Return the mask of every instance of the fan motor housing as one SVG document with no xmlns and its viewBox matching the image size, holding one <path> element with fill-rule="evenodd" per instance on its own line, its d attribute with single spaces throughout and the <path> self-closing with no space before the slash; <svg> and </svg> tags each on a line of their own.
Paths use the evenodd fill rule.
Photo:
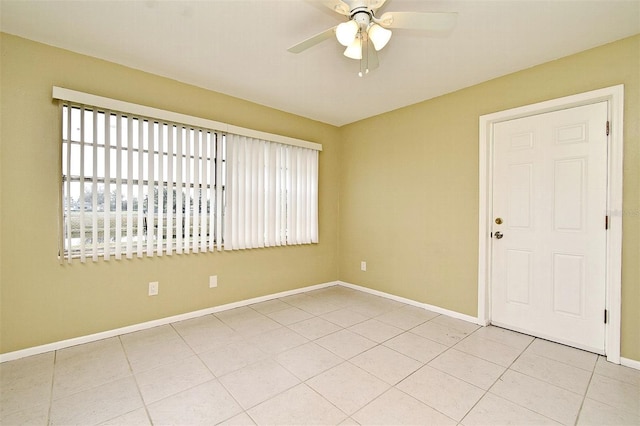
<svg viewBox="0 0 640 426">
<path fill-rule="evenodd" d="M 357 8 L 351 11 L 351 17 L 358 25 L 361 29 L 365 29 L 369 26 L 371 19 L 371 11 L 365 7 Z"/>
</svg>

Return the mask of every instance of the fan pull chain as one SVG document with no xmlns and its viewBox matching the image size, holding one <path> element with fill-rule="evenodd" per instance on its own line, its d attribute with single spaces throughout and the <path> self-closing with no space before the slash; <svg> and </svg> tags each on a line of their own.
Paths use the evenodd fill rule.
<svg viewBox="0 0 640 426">
<path fill-rule="evenodd" d="M 360 32 L 361 42 L 361 49 L 360 70 L 357 76 L 361 77 L 369 73 L 369 42 L 367 37 Z M 364 68 L 364 73 L 362 72 Z"/>
</svg>

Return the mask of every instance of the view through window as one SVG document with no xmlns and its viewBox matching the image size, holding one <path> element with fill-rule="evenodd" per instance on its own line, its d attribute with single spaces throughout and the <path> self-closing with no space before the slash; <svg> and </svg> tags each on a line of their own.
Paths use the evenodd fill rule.
<svg viewBox="0 0 640 426">
<path fill-rule="evenodd" d="M 222 210 L 224 182 L 225 137 L 215 131 L 82 106 L 64 103 L 62 107 L 63 233 L 63 250 L 66 257 L 104 256 L 127 257 L 177 252 L 204 251 L 213 250 L 216 240 L 222 237 Z"/>
</svg>

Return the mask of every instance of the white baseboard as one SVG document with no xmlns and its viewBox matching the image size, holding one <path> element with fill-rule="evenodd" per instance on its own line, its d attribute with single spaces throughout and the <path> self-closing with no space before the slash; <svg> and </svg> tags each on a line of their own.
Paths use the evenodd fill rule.
<svg viewBox="0 0 640 426">
<path fill-rule="evenodd" d="M 436 306 L 420 302 L 391 294 L 352 284 L 346 282 L 338 281 L 337 283 L 343 286 L 364 292 L 378 296 L 384 297 L 396 301 L 417 307 L 434 312 L 480 325 L 484 325 L 485 324 L 480 324 L 478 318 Z"/>
<path fill-rule="evenodd" d="M 379 296 L 428 310 L 434 312 L 483 326 L 490 325 L 475 317 L 428 304 L 419 302 L 391 294 L 356 285 L 341 281 L 337 281 L 336 283 L 342 286 Z M 639 361 L 622 357 L 620 359 L 620 364 L 624 366 L 640 370 L 640 361 Z"/>
<path fill-rule="evenodd" d="M 640 370 L 640 361 L 621 357 L 620 360 L 621 365 L 632 368 L 638 370 Z"/>
<path fill-rule="evenodd" d="M 468 315 L 391 294 L 341 281 L 335 281 L 253 298 L 218 306 L 168 317 L 93 334 L 37 346 L 3 354 L 0 354 L 0 363 L 87 343 L 151 328 L 176 322 L 195 318 L 261 302 L 307 292 L 336 285 L 339 285 L 389 299 L 476 324 L 483 325 L 478 318 Z M 621 365 L 640 370 L 640 361 L 620 357 Z"/>
<path fill-rule="evenodd" d="M 39 354 L 87 343 L 151 328 L 176 322 L 195 318 L 223 311 L 292 295 L 311 291 L 335 285 L 339 285 L 339 281 L 334 281 L 268 295 L 258 297 L 200 310 L 132 325 L 97 333 L 78 337 L 33 347 L 11 352 L 0 354 L 0 363 Z"/>
</svg>

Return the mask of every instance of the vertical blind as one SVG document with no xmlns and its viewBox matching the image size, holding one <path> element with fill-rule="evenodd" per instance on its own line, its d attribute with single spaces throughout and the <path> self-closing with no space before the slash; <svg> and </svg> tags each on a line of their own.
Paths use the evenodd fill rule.
<svg viewBox="0 0 640 426">
<path fill-rule="evenodd" d="M 61 100 L 62 142 L 62 217 L 61 256 L 71 262 L 72 258 L 99 260 L 205 252 L 224 249 L 232 250 L 318 242 L 318 151 L 214 130 Z"/>
<path fill-rule="evenodd" d="M 225 249 L 230 250 L 287 245 L 317 243 L 318 239 L 318 151 L 309 149 L 279 144 L 237 135 L 227 135 L 226 141 L 227 183 L 225 217 L 227 223 L 224 234 Z"/>
<path fill-rule="evenodd" d="M 214 131 L 176 123 L 159 121 L 124 113 L 102 110 L 88 106 L 62 103 L 63 224 L 64 254 L 67 259 L 78 257 L 84 262 L 88 254 L 96 261 L 100 255 L 108 261 L 112 256 L 116 259 L 179 253 L 213 251 L 216 237 L 221 235 L 222 197 L 216 197 L 216 190 L 223 191 L 221 157 L 224 136 Z"/>
</svg>

